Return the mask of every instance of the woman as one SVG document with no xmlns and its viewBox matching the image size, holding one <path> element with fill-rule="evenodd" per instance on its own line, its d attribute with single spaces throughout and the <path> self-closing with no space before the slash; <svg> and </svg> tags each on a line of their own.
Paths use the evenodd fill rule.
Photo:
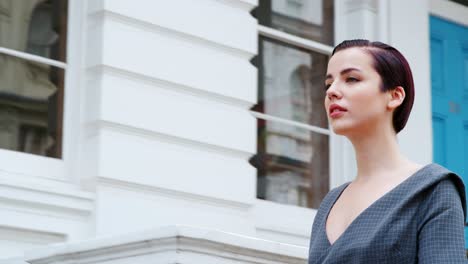
<svg viewBox="0 0 468 264">
<path fill-rule="evenodd" d="M 401 53 L 391 46 L 378 42 L 370 42 L 366 40 L 349 40 L 341 43 L 335 48 L 329 61 L 325 83 L 326 89 L 325 106 L 331 127 L 336 134 L 346 136 L 353 144 L 357 161 L 357 176 L 352 182 L 344 184 L 330 191 L 322 202 L 314 220 L 310 244 L 309 264 L 354 263 L 368 263 L 372 264 L 395 263 L 466 263 L 465 252 L 464 227 L 466 212 L 465 190 L 462 180 L 455 174 L 436 164 L 422 166 L 410 161 L 401 154 L 398 147 L 396 134 L 404 128 L 414 101 L 414 89 L 412 74 L 408 63 Z"/>
</svg>

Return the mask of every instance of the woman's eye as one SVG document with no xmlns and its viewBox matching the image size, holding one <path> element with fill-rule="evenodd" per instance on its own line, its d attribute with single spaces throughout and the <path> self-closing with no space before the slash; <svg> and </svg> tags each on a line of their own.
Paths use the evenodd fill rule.
<svg viewBox="0 0 468 264">
<path fill-rule="evenodd" d="M 350 82 L 358 82 L 359 80 L 353 77 L 349 77 L 345 79 L 347 80 L 345 81 Z"/>
</svg>

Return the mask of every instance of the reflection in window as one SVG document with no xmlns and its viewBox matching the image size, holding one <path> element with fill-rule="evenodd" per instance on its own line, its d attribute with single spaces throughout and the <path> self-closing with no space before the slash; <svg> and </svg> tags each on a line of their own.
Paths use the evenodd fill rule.
<svg viewBox="0 0 468 264">
<path fill-rule="evenodd" d="M 35 8 L 31 16 L 28 36 L 28 40 L 26 52 L 30 53 L 45 57 L 50 57 L 51 49 L 52 45 L 57 42 L 59 34 L 53 30 L 52 23 L 52 9 L 50 3 L 45 2 L 39 5 Z"/>
<path fill-rule="evenodd" d="M 275 202 L 313 208 L 317 208 L 329 190 L 329 135 L 316 132 L 315 128 L 328 129 L 328 122 L 323 103 L 325 97 L 324 80 L 329 55 L 288 44 L 279 39 L 278 31 L 282 31 L 299 37 L 328 45 L 333 45 L 333 0 L 259 0 L 259 6 L 252 12 L 261 25 L 274 29 L 268 37 L 259 36 L 259 55 L 253 62 L 258 67 L 258 102 L 251 110 L 264 114 L 258 119 L 257 152 L 250 160 L 251 164 L 257 168 L 257 197 Z"/>
<path fill-rule="evenodd" d="M 270 121 L 259 120 L 258 136 L 258 153 L 251 159 L 251 163 L 257 168 L 258 174 L 257 197 L 263 199 L 285 204 L 290 204 L 304 207 L 317 208 L 325 195 L 329 189 L 328 169 L 329 159 L 329 154 L 328 136 L 303 129 Z"/>
<path fill-rule="evenodd" d="M 44 64 L 28 61 L 0 53 L 0 147 L 7 149 L 53 157 L 60 157 L 60 136 L 61 121 L 59 125 L 58 110 L 58 97 L 63 89 L 64 70 L 60 69 Z"/>
<path fill-rule="evenodd" d="M 53 140 L 49 137 L 47 137 L 47 133 L 46 129 L 42 126 L 37 126 L 26 124 L 21 124 L 19 128 L 18 146 L 18 150 L 24 152 L 35 154 L 42 155 L 47 152 L 47 149 L 53 144 Z"/>
<path fill-rule="evenodd" d="M 0 1 L 0 47 L 12 49 L 64 62 L 66 56 L 65 52 L 67 28 L 67 0 L 24 0 L 16 1 L 10 0 L 8 1 Z"/>
<path fill-rule="evenodd" d="M 277 117 L 283 118 L 324 128 L 328 128 L 328 123 L 323 104 L 325 94 L 324 85 L 324 78 L 327 66 L 328 56 L 316 52 L 308 51 L 285 45 L 267 38 L 260 38 L 259 60 L 259 101 L 253 110 Z"/>
<path fill-rule="evenodd" d="M 53 157 L 61 158 L 64 70 L 53 66 L 0 53 L 0 148 Z M 39 0 L 37 1 L 0 1 L 0 46 L 60 61 L 65 61 L 66 53 L 67 0 Z"/>
<path fill-rule="evenodd" d="M 300 65 L 290 76 L 289 86 L 291 90 L 292 119 L 296 120 L 300 120 L 304 122 L 308 122 L 308 120 L 311 116 L 312 112 L 312 104 L 310 99 L 312 98 L 312 87 L 310 87 L 310 77 L 311 69 L 306 65 Z"/>
<path fill-rule="evenodd" d="M 329 189 L 329 137 L 299 127 L 258 119 L 258 147 L 257 154 L 251 159 L 251 163 L 257 168 L 258 182 L 257 197 L 275 202 L 313 208 L 317 208 Z M 326 128 L 328 124 L 323 102 L 325 92 L 323 85 L 326 70 L 327 56 L 278 43 L 269 39 L 261 38 L 260 42 L 259 71 L 259 102 L 252 109 L 266 114 L 316 126 Z"/>
<path fill-rule="evenodd" d="M 334 45 L 333 30 L 334 25 L 333 22 L 333 0 L 260 0 L 258 8 L 253 12 L 260 24 L 304 38 L 330 45 Z"/>
</svg>

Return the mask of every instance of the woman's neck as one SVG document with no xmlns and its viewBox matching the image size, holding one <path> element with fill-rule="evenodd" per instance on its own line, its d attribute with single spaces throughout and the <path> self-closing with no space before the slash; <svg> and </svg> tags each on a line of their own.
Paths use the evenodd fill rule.
<svg viewBox="0 0 468 264">
<path fill-rule="evenodd" d="M 406 166 L 410 166 L 411 162 L 406 159 L 400 152 L 395 132 L 386 130 L 387 131 L 375 131 L 374 133 L 368 134 L 364 137 L 362 136 L 354 138 L 350 138 L 355 150 L 357 166 L 357 173 L 356 182 L 366 182 L 376 180 L 377 175 L 385 175 L 398 169 Z"/>
</svg>

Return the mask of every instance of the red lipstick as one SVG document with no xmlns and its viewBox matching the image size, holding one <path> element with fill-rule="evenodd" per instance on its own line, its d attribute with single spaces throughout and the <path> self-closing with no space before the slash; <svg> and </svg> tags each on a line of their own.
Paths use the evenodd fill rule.
<svg viewBox="0 0 468 264">
<path fill-rule="evenodd" d="M 329 114 L 331 118 L 337 118 L 341 116 L 347 111 L 346 108 L 340 106 L 340 105 L 333 103 L 335 104 L 330 105 L 329 108 Z"/>
</svg>

